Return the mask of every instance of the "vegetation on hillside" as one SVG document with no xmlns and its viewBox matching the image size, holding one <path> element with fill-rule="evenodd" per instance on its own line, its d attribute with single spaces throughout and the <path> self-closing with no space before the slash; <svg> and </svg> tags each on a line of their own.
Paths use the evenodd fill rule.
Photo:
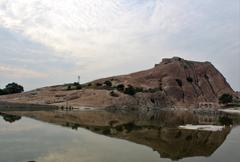
<svg viewBox="0 0 240 162">
<path fill-rule="evenodd" d="M 102 83 L 100 83 L 98 82 L 93 85 L 92 83 L 90 88 L 102 89 L 107 90 L 111 90 L 111 91 L 110 95 L 114 97 L 116 97 L 114 90 L 116 90 L 120 92 L 128 95 L 133 96 L 137 93 L 141 92 L 144 93 L 154 93 L 162 90 L 160 89 L 162 88 L 157 88 L 151 89 L 153 88 L 145 89 L 141 87 L 135 87 L 129 84 L 130 85 L 125 85 L 121 83 L 115 83 L 110 80 L 107 80 Z"/>
<path fill-rule="evenodd" d="M 181 80 L 180 79 L 176 79 L 176 81 L 179 87 L 183 87 L 181 86 L 183 85 Z"/>
<path fill-rule="evenodd" d="M 135 88 L 133 86 L 129 85 L 126 89 L 125 87 L 124 93 L 132 96 L 136 94 L 137 92 Z"/>
<path fill-rule="evenodd" d="M 91 83 L 87 83 L 82 85 L 76 82 L 74 83 L 66 84 L 66 90 L 70 90 L 87 89 L 99 89 L 108 90 L 110 91 L 109 95 L 113 97 L 119 97 L 119 95 L 117 92 L 117 91 L 128 95 L 133 96 L 137 93 L 141 93 L 139 92 L 146 93 L 154 93 L 163 90 L 160 88 L 153 88 L 145 89 L 141 87 L 135 87 L 129 84 L 130 85 L 124 85 L 123 83 L 115 82 L 112 80 L 106 80 L 102 82 Z M 179 84 L 182 84 L 181 80 L 180 79 Z"/>
<path fill-rule="evenodd" d="M 82 85 L 77 82 L 73 82 L 75 83 L 67 84 L 67 90 L 77 90 L 82 89 Z"/>
<path fill-rule="evenodd" d="M 189 76 L 189 77 L 186 78 L 188 82 L 192 83 L 193 82 L 193 78 Z"/>
<path fill-rule="evenodd" d="M 223 95 L 219 97 L 219 103 L 223 104 L 227 104 L 233 102 L 233 96 L 229 94 L 225 94 L 227 93 L 223 94 Z"/>
</svg>

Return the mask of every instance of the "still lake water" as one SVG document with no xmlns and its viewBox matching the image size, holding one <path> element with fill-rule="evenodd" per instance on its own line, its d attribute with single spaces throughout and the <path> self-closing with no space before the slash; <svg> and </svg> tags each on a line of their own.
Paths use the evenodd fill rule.
<svg viewBox="0 0 240 162">
<path fill-rule="evenodd" d="M 12 120 L 11 116 L 0 116 L 0 162 L 26 162 L 30 161 L 43 162 L 167 162 L 177 160 L 181 162 L 237 162 L 240 158 L 240 126 L 236 125 L 227 128 L 222 131 L 214 132 L 190 130 L 186 131 L 177 129 L 172 123 L 162 124 L 161 128 L 155 125 L 161 125 L 162 121 L 156 120 L 151 116 L 149 121 L 144 117 L 139 115 L 135 115 L 128 118 L 123 114 L 117 116 L 107 113 L 90 113 L 90 115 L 86 113 L 77 113 L 78 117 L 74 116 L 76 113 L 55 113 L 47 117 L 44 112 L 34 114 L 33 112 L 22 114 L 32 118 L 26 117 L 17 118 Z M 192 116 L 188 116 L 186 121 L 193 120 Z M 214 118 L 211 118 L 211 122 L 213 122 Z M 134 124 L 132 121 L 134 118 Z M 110 126 L 108 125 L 110 120 Z"/>
</svg>

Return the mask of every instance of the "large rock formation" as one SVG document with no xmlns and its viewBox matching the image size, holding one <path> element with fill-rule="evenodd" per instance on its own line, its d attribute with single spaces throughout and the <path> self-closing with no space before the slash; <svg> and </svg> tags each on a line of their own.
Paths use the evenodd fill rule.
<svg viewBox="0 0 240 162">
<path fill-rule="evenodd" d="M 76 107 L 82 106 L 99 107 L 103 108 L 106 107 L 114 107 L 118 108 L 122 107 L 129 108 L 150 108 L 173 107 L 199 107 L 199 105 L 206 105 L 210 104 L 216 106 L 218 103 L 218 99 L 222 94 L 227 93 L 232 95 L 236 95 L 221 73 L 209 62 L 201 62 L 189 61 L 178 57 L 174 57 L 170 59 L 163 59 L 161 63 L 156 65 L 151 69 L 134 73 L 127 75 L 116 76 L 97 80 L 84 85 L 81 90 L 67 90 L 67 85 L 63 85 L 43 88 L 21 94 L 4 96 L 0 97 L 0 101 L 4 101 L 26 103 L 49 104 L 58 105 L 70 105 Z M 133 95 L 129 95 L 118 89 L 118 85 L 122 85 L 126 88 L 129 87 L 133 87 L 132 89 L 138 93 Z"/>
<path fill-rule="evenodd" d="M 149 90 L 155 93 L 138 93 L 135 97 L 138 101 L 139 105 L 146 105 L 151 107 L 156 106 L 165 106 L 188 107 L 198 107 L 200 103 L 213 103 L 217 106 L 218 99 L 222 94 L 226 93 L 234 95 L 234 92 L 222 74 L 209 62 L 198 62 L 185 60 L 178 57 L 174 57 L 170 59 L 163 59 L 160 64 L 156 64 L 154 68 L 148 70 L 121 76 L 114 77 L 98 80 L 94 82 L 103 82 L 110 79 L 126 85 L 132 85 L 135 87 L 141 87 L 145 89 L 151 89 Z"/>
</svg>

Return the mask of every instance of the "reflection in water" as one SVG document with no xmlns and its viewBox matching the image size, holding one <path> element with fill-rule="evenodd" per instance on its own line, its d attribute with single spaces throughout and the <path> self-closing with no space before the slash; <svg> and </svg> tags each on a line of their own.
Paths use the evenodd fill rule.
<svg viewBox="0 0 240 162">
<path fill-rule="evenodd" d="M 188 157 L 201 156 L 211 156 L 219 146 L 223 143 L 230 131 L 231 127 L 226 126 L 222 131 L 211 131 L 189 130 L 178 129 L 177 125 L 190 124 L 212 124 L 219 125 L 223 124 L 226 125 L 235 124 L 238 118 L 233 117 L 225 114 L 213 111 L 203 112 L 175 111 L 165 111 L 133 112 L 132 113 L 126 112 L 87 111 L 79 112 L 45 112 L 15 112 L 14 115 L 22 115 L 34 118 L 43 121 L 72 128 L 72 129 L 76 130 L 80 127 L 85 128 L 99 134 L 101 134 L 112 137 L 123 139 L 148 146 L 159 153 L 162 158 L 168 158 L 174 160 L 176 160 Z"/>
<path fill-rule="evenodd" d="M 16 121 L 21 119 L 21 116 L 16 115 L 12 115 L 4 113 L 1 113 L 0 111 L 0 116 L 2 116 L 5 121 L 11 123 L 15 122 Z"/>
</svg>

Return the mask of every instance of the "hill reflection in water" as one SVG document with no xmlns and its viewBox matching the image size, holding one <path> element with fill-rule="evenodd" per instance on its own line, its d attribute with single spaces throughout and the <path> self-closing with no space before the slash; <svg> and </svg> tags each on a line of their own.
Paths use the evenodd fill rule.
<svg viewBox="0 0 240 162">
<path fill-rule="evenodd" d="M 236 118 L 225 114 L 213 111 L 200 112 L 180 111 L 159 111 L 137 112 L 128 112 L 122 111 L 118 112 L 98 111 L 65 112 L 61 111 L 50 112 L 40 111 L 24 112 L 12 112 L 14 119 L 16 115 L 29 117 L 46 122 L 55 124 L 74 129 L 78 129 L 80 127 L 85 128 L 93 132 L 116 138 L 123 139 L 147 146 L 158 152 L 162 158 L 168 158 L 172 160 L 177 160 L 188 157 L 203 156 L 211 156 L 215 151 L 224 141 L 231 130 L 231 126 L 227 126 L 220 131 L 212 131 L 190 130 L 179 129 L 177 126 L 187 124 L 211 124 L 216 125 L 227 124 L 236 124 Z M 11 118 L 7 115 L 2 113 L 1 115 L 6 117 Z"/>
</svg>

